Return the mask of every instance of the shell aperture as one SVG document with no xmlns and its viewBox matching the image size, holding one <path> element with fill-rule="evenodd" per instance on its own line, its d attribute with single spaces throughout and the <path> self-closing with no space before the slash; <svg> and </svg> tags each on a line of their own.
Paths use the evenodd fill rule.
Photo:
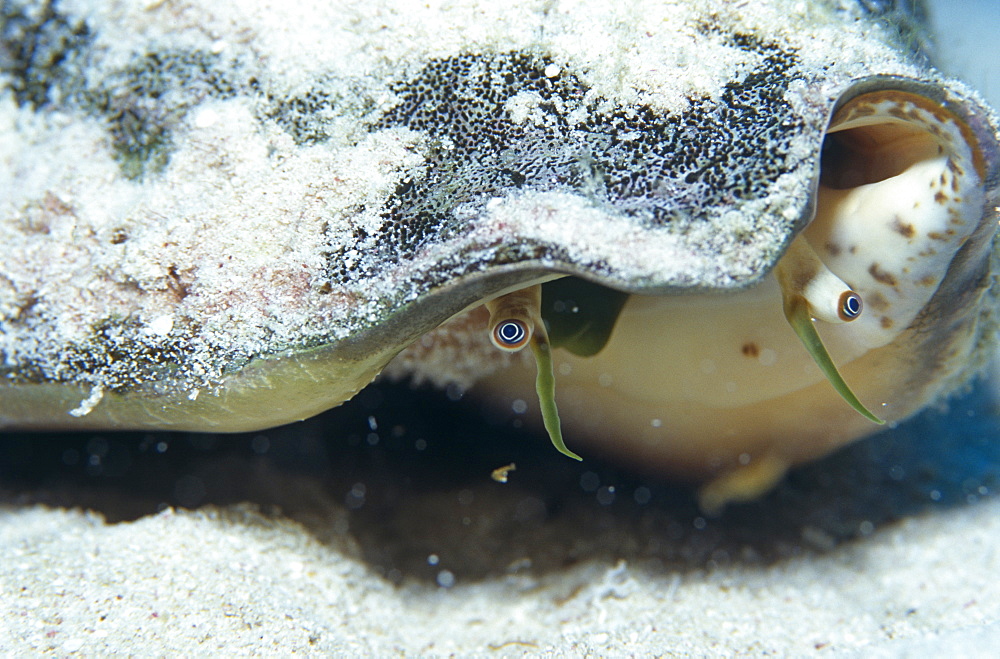
<svg viewBox="0 0 1000 659">
<path fill-rule="evenodd" d="M 540 283 L 504 295 L 485 303 L 490 315 L 489 324 L 491 341 L 495 347 L 505 351 L 517 351 L 530 344 L 536 364 L 536 389 L 544 426 L 552 443 L 560 453 L 577 460 L 583 459 L 567 447 L 562 436 L 561 424 L 555 399 L 555 376 L 551 353 L 552 349 L 541 313 L 542 292 Z M 506 331 L 515 332 L 508 341 Z"/>
<path fill-rule="evenodd" d="M 813 317 L 831 323 L 851 322 L 862 314 L 863 299 L 826 267 L 803 236 L 797 236 L 776 268 L 775 273 L 782 292 L 784 313 L 790 325 L 822 372 L 845 401 L 864 417 L 877 424 L 886 423 L 865 407 L 842 377 L 813 324 Z M 551 351 L 553 347 L 546 330 L 546 322 L 542 317 L 542 285 L 536 285 L 512 292 L 487 302 L 490 341 L 499 350 L 517 352 L 530 342 L 537 367 L 536 389 L 545 427 L 553 444 L 561 453 L 578 460 L 583 459 L 568 449 L 563 440 L 555 397 L 555 382 Z M 595 304 L 597 311 L 577 323 L 576 330 L 566 330 L 569 351 L 585 358 L 599 352 L 608 339 L 627 296 L 574 278 L 561 279 L 563 294 L 574 289 L 589 293 L 590 298 L 604 301 Z M 573 349 L 572 339 L 583 336 L 585 349 Z M 585 340 L 593 325 L 597 326 L 598 339 Z M 608 312 L 602 319 L 600 311 Z"/>
<path fill-rule="evenodd" d="M 661 451 L 674 450 L 685 469 L 718 476 L 716 499 L 734 500 L 764 491 L 790 466 L 868 433 L 885 419 L 895 421 L 916 411 L 913 389 L 934 378 L 934 367 L 944 355 L 969 350 L 968 332 L 939 333 L 934 340 L 924 338 L 950 325 L 941 319 L 972 317 L 949 301 L 956 276 L 952 263 L 974 226 L 983 226 L 977 141 L 964 134 L 961 121 L 930 100 L 903 92 L 860 95 L 844 104 L 832 120 L 813 221 L 789 243 L 773 272 L 757 285 L 731 296 L 628 296 L 624 306 L 609 317 L 612 324 L 607 345 L 591 358 L 570 350 L 555 352 L 560 378 L 560 404 L 568 430 L 585 442 L 592 429 L 630 441 L 639 463 Z M 574 334 L 568 300 L 600 298 L 600 291 L 582 297 L 570 287 L 587 283 L 570 277 L 543 284 L 543 313 L 553 347 L 568 347 L 555 341 L 553 302 L 558 301 L 566 323 L 559 336 Z M 702 438 L 707 429 L 718 435 L 716 459 L 685 454 L 682 445 Z M 776 436 L 791 432 L 816 444 L 786 448 Z M 865 125 L 839 130 L 847 117 L 866 116 Z M 754 478 L 729 480 L 752 466 Z M 926 388 L 917 397 L 940 395 L 941 389 Z M 935 198 L 941 191 L 950 198 L 946 206 Z M 865 203 L 838 202 L 858 196 Z M 605 396 L 609 404 L 594 404 Z"/>
<path fill-rule="evenodd" d="M 813 324 L 812 318 L 832 323 L 859 321 L 857 340 L 873 348 L 891 341 L 893 327 L 908 327 L 930 300 L 954 256 L 976 225 L 976 214 L 983 202 L 977 160 L 981 156 L 971 147 L 967 127 L 948 110 L 919 95 L 897 90 L 864 94 L 846 103 L 832 118 L 816 217 L 806 231 L 795 239 L 775 270 L 783 295 L 783 307 L 790 324 L 836 390 L 857 411 L 874 422 L 884 423 L 862 405 L 838 372 Z M 862 318 L 862 297 L 832 272 L 831 267 L 850 280 L 867 284 L 866 294 L 876 301 L 880 318 Z M 811 245 L 823 244 L 823 260 Z"/>
<path fill-rule="evenodd" d="M 923 96 L 897 90 L 868 93 L 854 98 L 837 111 L 831 119 L 819 188 L 816 217 L 803 234 L 819 253 L 824 263 L 865 299 L 867 310 L 851 328 L 863 345 L 874 348 L 889 343 L 899 328 L 910 326 L 936 292 L 956 254 L 978 226 L 984 202 L 982 156 L 965 122 L 944 106 Z"/>
</svg>

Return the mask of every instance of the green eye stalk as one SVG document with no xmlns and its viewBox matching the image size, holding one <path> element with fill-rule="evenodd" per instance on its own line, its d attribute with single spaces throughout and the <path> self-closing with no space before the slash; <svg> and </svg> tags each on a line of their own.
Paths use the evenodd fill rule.
<svg viewBox="0 0 1000 659">
<path fill-rule="evenodd" d="M 784 313 L 790 325 L 829 382 L 845 401 L 860 414 L 876 424 L 886 423 L 863 405 L 842 377 L 817 332 L 813 319 L 834 323 L 852 322 L 863 312 L 862 298 L 827 268 L 802 235 L 793 241 L 775 269 L 775 274 L 782 291 Z M 555 382 L 551 342 L 542 315 L 542 285 L 534 285 L 488 301 L 490 339 L 494 346 L 503 351 L 516 352 L 530 344 L 537 367 L 536 388 L 544 425 L 554 446 L 560 453 L 577 460 L 583 459 L 565 445 L 555 398 Z M 577 300 L 570 318 L 561 318 L 559 312 L 553 312 L 552 325 L 555 344 L 581 356 L 590 356 L 600 351 L 607 341 L 627 296 L 570 277 L 550 283 L 548 306 L 553 299 Z"/>
<path fill-rule="evenodd" d="M 864 406 L 843 379 L 825 347 L 815 327 L 813 318 L 827 322 L 840 323 L 852 321 L 859 317 L 863 309 L 862 298 L 828 269 L 801 234 L 793 242 L 774 270 L 782 292 L 784 313 L 789 323 L 827 379 L 846 402 L 864 417 L 879 425 L 885 423 Z"/>
<path fill-rule="evenodd" d="M 490 316 L 489 325 L 491 342 L 499 349 L 510 352 L 519 351 L 530 343 L 537 367 L 536 388 L 544 425 L 554 446 L 560 453 L 577 460 L 583 460 L 580 456 L 568 449 L 562 437 L 560 420 L 555 399 L 555 381 L 551 346 L 541 314 L 541 285 L 535 285 L 505 295 L 486 303 Z"/>
</svg>

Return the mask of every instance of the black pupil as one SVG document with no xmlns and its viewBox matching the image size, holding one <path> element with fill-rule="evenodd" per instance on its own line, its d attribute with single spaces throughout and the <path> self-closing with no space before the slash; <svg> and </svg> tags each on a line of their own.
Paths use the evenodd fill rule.
<svg viewBox="0 0 1000 659">
<path fill-rule="evenodd" d="M 504 342 L 513 344 L 518 342 L 524 337 L 524 330 L 519 323 L 513 321 L 509 321 L 502 324 L 498 332 L 499 336 Z"/>
<path fill-rule="evenodd" d="M 852 317 L 858 315 L 860 312 L 860 299 L 855 295 L 846 296 L 844 303 L 844 312 L 847 316 Z"/>
</svg>

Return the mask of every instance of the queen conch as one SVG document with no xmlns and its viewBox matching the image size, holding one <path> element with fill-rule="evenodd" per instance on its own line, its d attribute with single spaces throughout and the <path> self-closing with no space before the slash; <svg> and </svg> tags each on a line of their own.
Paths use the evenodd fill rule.
<svg viewBox="0 0 1000 659">
<path fill-rule="evenodd" d="M 605 454 L 639 467 L 703 483 L 700 502 L 708 510 L 767 491 L 791 466 L 819 457 L 948 395 L 974 375 L 995 344 L 994 255 L 1000 162 L 996 116 L 974 91 L 933 68 L 923 17 L 906 2 L 624 2 L 398 3 L 390 0 L 277 7 L 256 2 L 54 2 L 11 0 L 0 10 L 0 428 L 132 428 L 246 432 L 305 418 L 346 401 L 378 375 L 460 387 L 485 405 L 508 406 L 537 392 L 539 430 L 572 459 Z"/>
</svg>

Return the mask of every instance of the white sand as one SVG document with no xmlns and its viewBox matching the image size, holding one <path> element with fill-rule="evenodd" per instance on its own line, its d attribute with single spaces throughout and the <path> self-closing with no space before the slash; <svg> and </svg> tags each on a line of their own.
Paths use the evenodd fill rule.
<svg viewBox="0 0 1000 659">
<path fill-rule="evenodd" d="M 132 653 L 139 655 L 280 654 L 383 656 L 402 654 L 515 656 L 520 654 L 570 656 L 778 654 L 791 657 L 818 653 L 911 656 L 947 651 L 965 656 L 987 656 L 1000 640 L 1000 499 L 911 519 L 825 553 L 801 545 L 801 556 L 767 565 L 742 559 L 714 569 L 587 557 L 572 567 L 539 575 L 517 568 L 542 555 L 552 535 L 541 526 L 532 537 L 510 538 L 535 548 L 504 575 L 446 588 L 410 579 L 397 588 L 378 576 L 360 556 L 338 504 L 315 502 L 310 527 L 245 506 L 165 512 L 130 523 L 106 524 L 98 514 L 33 506 L 0 508 L 0 648 L 11 656 Z M 693 549 L 697 533 L 677 542 Z M 437 580 L 448 585 L 450 573 L 438 572 Z"/>
</svg>

